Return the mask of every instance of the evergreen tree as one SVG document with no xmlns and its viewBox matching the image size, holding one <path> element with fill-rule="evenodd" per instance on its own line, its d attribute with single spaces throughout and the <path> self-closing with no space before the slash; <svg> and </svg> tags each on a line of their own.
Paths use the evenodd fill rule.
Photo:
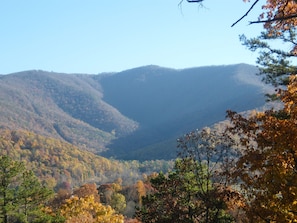
<svg viewBox="0 0 297 223">
<path fill-rule="evenodd" d="M 17 213 L 18 209 L 20 205 L 19 201 L 15 195 L 16 189 L 17 184 L 20 178 L 21 174 L 24 169 L 24 165 L 20 162 L 16 162 L 7 156 L 1 156 L 0 159 L 0 216 L 2 220 L 3 223 L 8 223 L 9 221 L 9 217 Z"/>
<path fill-rule="evenodd" d="M 42 185 L 32 171 L 25 171 L 22 173 L 22 177 L 21 181 L 22 181 L 18 187 L 16 192 L 16 196 L 19 201 L 20 205 L 19 210 L 19 216 L 18 214 L 19 220 L 20 218 L 22 222 L 31 222 L 35 219 L 40 217 L 44 215 L 40 208 L 45 202 L 49 200 L 49 199 L 53 193 L 52 191 Z"/>
<path fill-rule="evenodd" d="M 8 156 L 1 156 L 0 159 L 0 216 L 3 223 L 14 222 L 51 222 L 44 220 L 48 218 L 42 210 L 43 205 L 47 202 L 53 192 L 43 186 L 42 186 L 37 177 L 32 172 L 27 170 L 22 162 L 14 161 Z"/>
</svg>

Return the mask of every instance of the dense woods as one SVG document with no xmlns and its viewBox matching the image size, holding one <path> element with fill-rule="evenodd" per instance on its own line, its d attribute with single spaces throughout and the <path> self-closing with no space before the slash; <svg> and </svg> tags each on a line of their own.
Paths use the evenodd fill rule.
<svg viewBox="0 0 297 223">
<path fill-rule="evenodd" d="M 165 172 L 172 168 L 174 162 L 158 160 L 140 163 L 139 161 L 123 161 L 109 160 L 89 152 L 80 150 L 76 147 L 70 144 L 51 138 L 44 137 L 25 131 L 20 131 L 1 130 L 1 137 L 0 141 L 1 147 L 1 182 L 5 182 L 1 187 L 0 201 L 4 203 L 2 203 L 1 219 L 9 219 L 2 222 L 57 222 L 66 220 L 69 222 L 88 222 L 122 222 L 117 219 L 125 219 L 119 213 L 124 214 L 131 218 L 134 214 L 136 205 L 139 205 L 143 192 L 139 185 L 141 184 L 146 187 L 143 181 L 147 181 L 148 174 L 161 170 Z M 108 213 L 108 216 L 99 216 L 97 212 L 104 213 Z M 16 204 L 15 200 L 19 201 L 24 200 L 24 204 Z M 94 210 L 87 214 L 84 212 L 89 208 Z M 76 211 L 72 213 L 68 213 L 69 208 Z M 60 213 L 57 217 L 54 213 Z M 82 204 L 87 205 L 82 208 Z M 9 212 L 7 212 L 9 206 Z"/>
<path fill-rule="evenodd" d="M 56 196 L 53 196 L 53 192 L 45 187 L 31 171 L 27 171 L 23 163 L 21 162 L 14 161 L 7 156 L 1 156 L 0 165 L 1 172 L 0 177 L 1 182 L 0 191 L 0 216 L 3 223 L 14 222 L 123 222 L 124 218 L 122 215 L 116 213 L 110 206 L 101 204 L 99 198 L 98 192 L 95 185 L 85 185 L 69 194 L 64 194 L 60 191 Z"/>
<path fill-rule="evenodd" d="M 69 184 L 73 187 L 78 186 L 85 182 L 109 183 L 121 177 L 125 184 L 136 182 L 137 179 L 141 179 L 142 174 L 148 174 L 152 172 L 161 170 L 166 171 L 172 167 L 172 161 L 165 161 L 159 160 L 142 162 L 136 161 L 120 161 L 109 159 L 99 156 L 87 151 L 82 150 L 71 144 L 63 142 L 59 140 L 38 135 L 28 131 L 20 130 L 13 131 L 5 129 L 1 129 L 0 144 L 0 155 L 7 155 L 16 160 L 21 161 L 51 188 L 56 188 L 65 182 Z"/>
</svg>

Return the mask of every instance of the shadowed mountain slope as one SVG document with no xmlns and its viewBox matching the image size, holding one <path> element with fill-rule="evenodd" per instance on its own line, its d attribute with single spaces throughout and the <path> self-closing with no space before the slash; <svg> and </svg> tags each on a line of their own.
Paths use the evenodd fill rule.
<svg viewBox="0 0 297 223">
<path fill-rule="evenodd" d="M 237 65 L 201 67 L 179 70 L 169 69 L 153 66 L 142 67 L 129 70 L 110 76 L 103 78 L 100 82 L 104 91 L 104 100 L 119 110 L 125 115 L 130 118 L 137 121 L 140 125 L 136 132 L 131 135 L 113 141 L 110 147 L 111 149 L 104 155 L 127 159 L 146 159 L 150 158 L 155 159 L 161 157 L 165 159 L 173 158 L 176 156 L 175 149 L 175 139 L 183 134 L 192 130 L 198 128 L 213 124 L 224 119 L 226 110 L 244 111 L 264 105 L 263 86 L 256 75 L 257 71 L 256 67 L 244 64 Z"/>
</svg>

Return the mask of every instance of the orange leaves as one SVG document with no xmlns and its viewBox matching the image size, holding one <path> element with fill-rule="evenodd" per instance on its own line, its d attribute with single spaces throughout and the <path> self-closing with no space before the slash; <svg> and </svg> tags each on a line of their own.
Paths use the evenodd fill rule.
<svg viewBox="0 0 297 223">
<path fill-rule="evenodd" d="M 265 23 L 265 28 L 270 30 L 273 31 L 273 29 L 282 31 L 290 29 L 291 27 L 295 27 L 297 24 L 297 5 L 296 1 L 292 0 L 267 0 L 266 4 L 262 7 L 266 12 L 264 16 L 264 14 L 258 19 L 263 19 L 265 16 L 268 22 Z"/>
<path fill-rule="evenodd" d="M 228 131 L 240 137 L 240 141 L 243 153 L 239 158 L 236 166 L 236 171 L 234 176 L 239 178 L 241 183 L 242 189 L 248 199 L 246 209 L 250 222 L 296 222 L 297 216 L 297 184 L 296 180 L 297 176 L 297 87 L 296 66 L 291 65 L 290 59 L 297 56 L 296 32 L 297 20 L 297 0 L 267 0 L 262 8 L 263 12 L 259 17 L 259 21 L 250 23 L 264 23 L 265 30 L 258 38 L 245 41 L 245 44 L 253 50 L 257 49 L 261 50 L 257 63 L 261 65 L 260 72 L 266 76 L 264 80 L 275 85 L 286 85 L 287 88 L 278 91 L 277 96 L 283 103 L 283 108 L 277 111 L 271 110 L 254 114 L 252 117 L 245 117 L 234 112 L 229 112 L 228 115 L 232 124 Z M 276 40 L 284 43 L 283 50 L 275 48 L 272 43 L 271 47 L 268 43 Z"/>
<path fill-rule="evenodd" d="M 284 110 L 292 116 L 292 118 L 296 119 L 297 117 L 297 79 L 296 75 L 291 75 L 290 78 L 290 83 L 286 91 L 283 91 L 282 97 L 282 101 L 285 103 L 285 107 Z"/>
<path fill-rule="evenodd" d="M 275 222 L 295 222 L 292 220 L 297 219 L 297 206 L 295 201 L 297 200 L 297 119 L 297 78 L 293 75 L 286 90 L 280 91 L 280 97 L 284 104 L 284 108 L 279 111 L 270 110 L 265 112 L 260 112 L 251 117 L 246 118 L 239 114 L 232 112 L 228 113 L 233 125 L 229 129 L 232 133 L 240 135 L 243 139 L 240 144 L 244 147 L 243 154 L 237 162 L 235 176 L 240 178 L 242 188 L 249 199 L 246 211 L 252 214 L 250 220 L 256 222 L 274 221 Z"/>
<path fill-rule="evenodd" d="M 100 202 L 100 197 L 97 189 L 96 184 L 91 184 L 92 183 L 88 184 L 85 184 L 81 186 L 82 187 L 76 189 L 73 191 L 73 195 L 79 197 L 79 198 L 84 197 L 91 196 L 91 195 L 93 196 L 95 201 L 98 202 Z"/>
</svg>

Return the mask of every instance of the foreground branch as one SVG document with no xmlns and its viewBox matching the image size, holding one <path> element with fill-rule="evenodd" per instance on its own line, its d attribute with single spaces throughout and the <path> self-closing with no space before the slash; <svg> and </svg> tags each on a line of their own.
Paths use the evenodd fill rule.
<svg viewBox="0 0 297 223">
<path fill-rule="evenodd" d="M 263 23 L 267 23 L 277 21 L 287 20 L 290 19 L 297 18 L 297 14 L 292 14 L 292 15 L 281 17 L 279 17 L 267 20 L 253 21 L 249 22 L 250 24 Z"/>
<path fill-rule="evenodd" d="M 189 3 L 199 3 L 203 1 L 204 0 L 185 0 Z M 180 6 L 184 0 L 181 0 L 179 4 Z"/>
<path fill-rule="evenodd" d="M 239 19 L 234 23 L 230 26 L 232 27 L 234 26 L 239 22 L 245 17 L 246 17 L 253 8 L 259 1 L 260 0 L 256 0 L 252 5 L 248 11 Z"/>
<path fill-rule="evenodd" d="M 204 1 L 202 0 L 187 0 L 187 2 L 192 3 L 198 3 Z"/>
</svg>

